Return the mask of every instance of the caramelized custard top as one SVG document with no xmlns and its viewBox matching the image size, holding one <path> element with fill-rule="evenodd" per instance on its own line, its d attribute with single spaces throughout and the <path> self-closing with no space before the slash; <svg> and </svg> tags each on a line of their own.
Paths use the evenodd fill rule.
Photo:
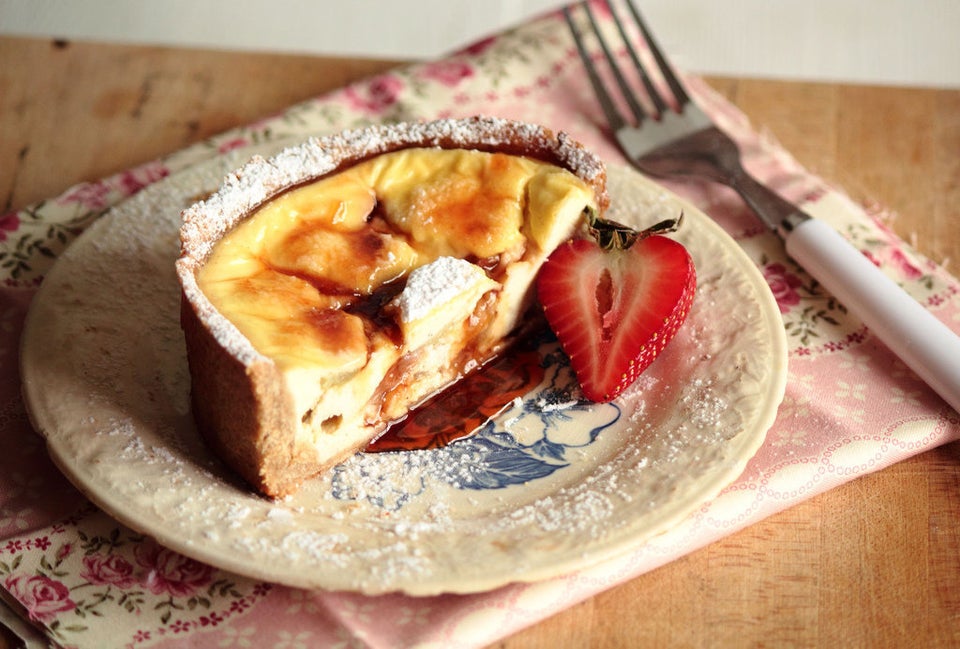
<svg viewBox="0 0 960 649">
<path fill-rule="evenodd" d="M 521 156 L 456 149 L 407 149 L 375 157 L 330 176 L 288 190 L 260 206 L 218 242 L 198 276 L 200 287 L 211 301 L 260 351 L 285 367 L 323 366 L 343 373 L 364 365 L 371 345 L 402 345 L 391 300 L 402 288 L 408 273 L 445 255 L 479 263 L 486 275 L 495 278 L 500 267 L 523 256 L 528 246 L 543 247 L 559 202 L 569 193 L 592 197 L 592 189 L 578 177 L 559 167 Z"/>
</svg>

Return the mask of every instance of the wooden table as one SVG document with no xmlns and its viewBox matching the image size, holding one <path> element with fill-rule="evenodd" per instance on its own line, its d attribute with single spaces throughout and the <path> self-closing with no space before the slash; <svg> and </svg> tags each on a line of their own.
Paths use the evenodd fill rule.
<svg viewBox="0 0 960 649">
<path fill-rule="evenodd" d="M 832 490 L 662 568 L 595 597 L 497 645 L 505 649 L 569 647 L 805 647 L 960 646 L 960 443 L 953 443 Z M 0 37 L 0 213 L 57 195 L 75 182 L 100 178 L 284 108 L 352 80 L 395 66 L 394 62 L 86 44 Z M 960 260 L 960 91 L 713 78 L 708 80 L 750 116 L 756 126 L 769 130 L 808 168 L 847 190 L 854 198 L 874 200 L 900 213 L 893 228 L 936 261 Z"/>
</svg>

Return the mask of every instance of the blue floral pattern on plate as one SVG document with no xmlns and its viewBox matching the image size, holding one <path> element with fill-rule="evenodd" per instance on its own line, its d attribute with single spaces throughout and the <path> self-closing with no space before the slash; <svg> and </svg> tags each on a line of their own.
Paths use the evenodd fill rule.
<svg viewBox="0 0 960 649">
<path fill-rule="evenodd" d="M 335 468 L 332 477 L 332 496 L 341 501 L 365 500 L 379 508 L 396 511 L 428 490 L 430 482 L 462 490 L 486 490 L 501 489 L 545 478 L 570 465 L 569 451 L 592 445 L 603 430 L 615 424 L 621 417 L 621 408 L 614 403 L 596 404 L 583 398 L 567 359 L 554 339 L 548 336 L 539 347 L 545 374 L 540 385 L 471 435 L 438 449 L 392 452 L 386 455 L 402 455 L 404 459 L 399 464 L 394 456 L 389 463 L 381 461 L 380 454 L 359 454 Z M 589 410 L 596 425 L 585 428 L 581 419 L 571 415 Z"/>
</svg>

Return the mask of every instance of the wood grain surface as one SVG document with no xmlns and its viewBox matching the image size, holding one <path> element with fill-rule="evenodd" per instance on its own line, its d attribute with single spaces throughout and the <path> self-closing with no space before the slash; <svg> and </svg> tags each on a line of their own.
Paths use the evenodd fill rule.
<svg viewBox="0 0 960 649">
<path fill-rule="evenodd" d="M 928 452 L 818 496 L 666 566 L 592 598 L 496 645 L 504 649 L 668 647 L 960 647 L 960 442 Z M 268 116 L 292 104 L 393 66 L 398 62 L 135 47 L 1 37 L 0 42 L 0 214 L 57 195 L 76 182 L 95 179 L 147 161 L 224 130 Z M 960 258 L 960 91 L 709 77 L 711 84 L 748 114 L 756 127 L 774 136 L 807 167 L 859 199 L 883 204 L 898 214 L 892 227 L 926 254 L 955 272 Z M 0 637 L 0 649 L 16 645 Z"/>
</svg>

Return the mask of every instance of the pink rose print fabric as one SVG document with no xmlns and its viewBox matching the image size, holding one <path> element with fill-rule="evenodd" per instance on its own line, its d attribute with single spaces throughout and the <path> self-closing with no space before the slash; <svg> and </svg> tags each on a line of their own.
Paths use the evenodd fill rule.
<svg viewBox="0 0 960 649">
<path fill-rule="evenodd" d="M 4 584 L 10 594 L 25 607 L 31 620 L 38 622 L 52 622 L 59 613 L 70 611 L 76 609 L 76 603 L 71 599 L 69 589 L 63 584 L 44 575 L 17 575 L 6 578 Z"/>
<path fill-rule="evenodd" d="M 610 139 L 562 17 L 556 12 L 463 48 L 448 58 L 411 65 L 291 107 L 279 115 L 223 133 L 204 142 L 108 178 L 67 189 L 58 197 L 0 215 L 0 448 L 0 589 L 50 641 L 62 646 L 97 649 L 136 647 L 481 647 L 820 492 L 960 436 L 959 417 L 870 337 L 870 332 L 786 256 L 775 237 L 765 232 L 733 194 L 707 184 L 665 183 L 667 187 L 705 210 L 738 242 L 763 275 L 777 301 L 790 347 L 786 397 L 763 446 L 734 483 L 671 531 L 618 557 L 558 578 L 469 595 L 418 598 L 300 590 L 240 576 L 177 553 L 121 524 L 86 501 L 55 468 L 30 424 L 20 393 L 17 352 L 24 319 L 40 282 L 66 246 L 109 208 L 176 172 L 216 156 L 233 154 L 247 145 L 356 127 L 374 122 L 485 114 L 524 120 L 566 131 L 615 165 L 625 162 Z M 766 183 L 834 227 L 952 328 L 960 330 L 960 284 L 948 272 L 916 253 L 886 227 L 884 211 L 852 203 L 842 192 L 797 165 L 788 153 L 755 132 L 744 116 L 693 75 L 686 77 L 689 92 L 739 142 L 748 166 Z M 888 373 L 870 372 L 871 367 L 891 368 Z M 610 30 L 609 15 L 599 19 Z"/>
<path fill-rule="evenodd" d="M 450 60 L 425 64 L 422 69 L 420 76 L 425 79 L 435 81 L 445 86 L 451 87 L 470 77 L 474 74 L 472 66 L 465 62 L 460 60 Z"/>
<path fill-rule="evenodd" d="M 81 578 L 85 579 L 88 583 L 96 585 L 111 585 L 120 588 L 128 588 L 136 584 L 138 580 L 134 573 L 134 566 L 121 555 L 105 555 L 95 554 L 82 557 L 83 567 L 79 574 Z"/>
<path fill-rule="evenodd" d="M 135 555 L 140 566 L 146 571 L 143 580 L 144 586 L 155 594 L 168 594 L 175 597 L 189 597 L 210 583 L 213 572 L 212 568 L 152 543 L 138 545 L 135 550 Z"/>
<path fill-rule="evenodd" d="M 772 263 L 763 268 L 763 273 L 773 293 L 781 312 L 786 313 L 793 307 L 799 305 L 801 300 L 797 290 L 802 284 L 802 280 L 796 275 L 791 272 L 781 263 Z"/>
<path fill-rule="evenodd" d="M 370 113 L 375 115 L 384 113 L 398 102 L 400 94 L 404 85 L 400 78 L 392 75 L 382 75 L 370 81 L 368 85 L 360 87 L 354 86 L 347 89 L 344 93 L 350 107 L 356 110 Z"/>
<path fill-rule="evenodd" d="M 19 216 L 15 213 L 11 212 L 0 216 L 0 241 L 4 241 L 8 238 L 8 233 L 15 232 L 18 228 L 20 224 Z"/>
</svg>

